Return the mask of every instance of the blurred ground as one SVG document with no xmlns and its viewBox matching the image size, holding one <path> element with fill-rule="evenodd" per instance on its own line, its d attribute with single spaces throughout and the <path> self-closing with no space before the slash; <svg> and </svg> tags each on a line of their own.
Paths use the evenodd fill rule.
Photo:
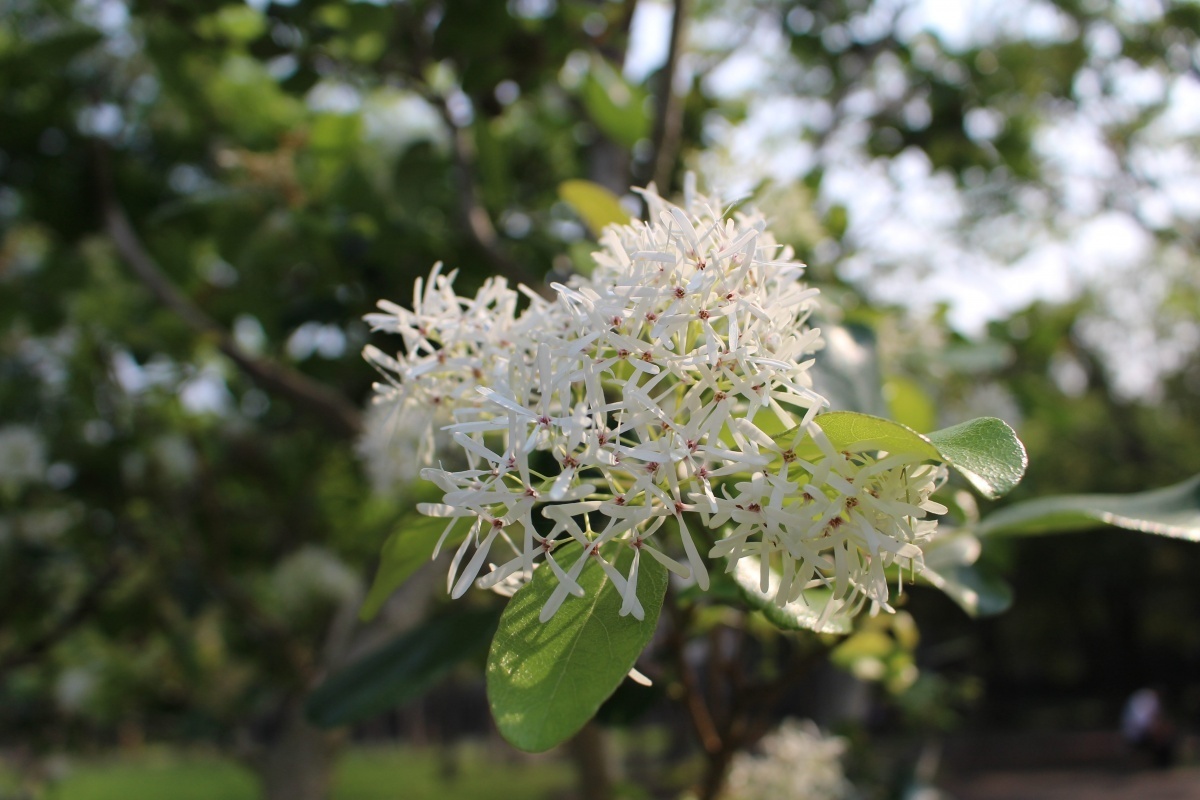
<svg viewBox="0 0 1200 800">
<path fill-rule="evenodd" d="M 1146 758 L 1129 750 L 1115 731 L 1066 733 L 976 734 L 950 741 L 945 747 L 941 788 L 954 800 L 1064 800 L 1078 798 L 1085 800 L 1200 800 L 1200 765 L 1196 737 L 1185 737 L 1179 744 L 1178 766 L 1168 769 L 1154 769 Z"/>
<path fill-rule="evenodd" d="M 522 756 L 518 762 L 509 754 L 500 755 L 474 742 L 442 749 L 396 746 L 351 748 L 341 756 L 333 778 L 331 800 L 491 800 L 498 797 L 519 797 L 525 800 L 543 800 L 561 796 L 575 784 L 570 765 L 558 759 Z M 153 747 L 136 754 L 111 755 L 104 758 L 53 759 L 34 774 L 19 775 L 13 765 L 0 761 L 0 800 L 33 796 L 54 800 L 254 800 L 262 796 L 252 773 L 233 760 L 216 753 Z"/>
<path fill-rule="evenodd" d="M 1187 767 L 1164 771 L 1145 771 L 1130 773 L 1119 773 L 1099 769 L 1089 770 L 1053 770 L 983 773 L 945 783 L 945 791 L 957 800 L 1064 800 L 1070 799 L 1103 800 L 1193 800 L 1200 797 L 1200 767 Z"/>
</svg>

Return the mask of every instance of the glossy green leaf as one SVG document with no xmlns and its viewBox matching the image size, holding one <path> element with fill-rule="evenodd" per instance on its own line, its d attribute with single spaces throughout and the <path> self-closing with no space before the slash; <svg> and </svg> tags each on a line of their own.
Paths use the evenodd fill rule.
<svg viewBox="0 0 1200 800">
<path fill-rule="evenodd" d="M 667 571 L 652 558 L 641 558 L 636 592 L 645 612 L 644 620 L 619 615 L 622 597 L 598 562 L 585 564 L 578 580 L 586 595 L 568 598 L 548 622 L 538 621 L 541 610 L 560 583 L 552 570 L 544 566 L 536 571 L 532 581 L 516 593 L 504 612 L 487 662 L 487 690 L 493 716 L 502 735 L 514 746 L 530 752 L 544 751 L 570 738 L 590 719 L 624 679 L 655 631 L 667 584 Z M 601 551 L 610 562 L 621 549 L 614 566 L 621 574 L 628 574 L 634 551 L 613 543 Z M 576 547 L 574 557 L 568 552 L 558 559 L 566 570 L 580 557 L 581 549 Z"/>
<path fill-rule="evenodd" d="M 983 519 L 975 529 L 977 535 L 1016 535 L 1058 533 L 1091 528 L 1099 523 L 1196 542 L 1200 542 L 1200 474 L 1185 481 L 1168 487 L 1132 494 L 1109 494 L 1071 495 L 1031 500 L 1009 506 Z"/>
<path fill-rule="evenodd" d="M 929 434 L 928 438 L 951 465 L 963 473 L 974 486 L 987 497 L 995 499 L 1011 491 L 1023 477 L 1028 461 L 1025 449 L 1013 430 L 1004 421 L 994 418 L 978 418 Z"/>
<path fill-rule="evenodd" d="M 415 513 L 408 516 L 384 543 L 380 563 L 370 590 L 360 609 L 360 619 L 366 621 L 374 618 L 392 593 L 412 575 L 419 567 L 430 560 L 438 540 L 451 520 L 443 518 L 430 517 Z M 458 547 L 466 536 L 470 526 L 470 518 L 465 517 L 457 520 L 443 544 L 443 549 L 452 549 Z"/>
<path fill-rule="evenodd" d="M 417 698 L 459 662 L 483 650 L 495 630 L 498 616 L 494 610 L 457 610 L 448 615 L 436 618 L 402 634 L 372 653 L 330 677 L 310 695 L 305 708 L 308 720 L 321 727 L 334 727 L 370 718 Z"/>
<path fill-rule="evenodd" d="M 598 237 L 603 229 L 610 224 L 624 224 L 629 222 L 630 216 L 621 205 L 616 195 L 601 185 L 585 180 L 569 180 L 559 185 L 558 193 L 561 199 L 572 207 L 584 222 L 593 235 Z"/>
<path fill-rule="evenodd" d="M 930 460 L 945 462 L 959 471 L 985 496 L 996 499 L 1014 488 L 1023 476 L 1027 465 L 1025 449 L 1012 429 L 1003 421 L 993 418 L 979 418 L 925 435 L 897 422 L 854 412 L 832 412 L 816 416 L 816 421 L 836 449 L 853 451 L 882 450 L 892 453 L 906 453 Z"/>
<path fill-rule="evenodd" d="M 777 627 L 790 630 L 811 630 L 821 633 L 845 634 L 851 630 L 851 619 L 834 611 L 826 617 L 824 612 L 831 599 L 831 593 L 827 590 L 810 590 L 805 593 L 805 600 L 799 600 L 780 606 L 773 599 L 781 578 L 773 570 L 769 575 L 768 590 L 764 592 L 761 587 L 760 560 L 753 557 L 744 557 L 738 560 L 733 576 L 746 602 L 759 611 Z"/>
</svg>

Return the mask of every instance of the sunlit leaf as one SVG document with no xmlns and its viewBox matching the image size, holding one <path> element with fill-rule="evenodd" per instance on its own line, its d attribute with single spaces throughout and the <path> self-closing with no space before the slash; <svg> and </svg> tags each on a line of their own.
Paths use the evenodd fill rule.
<svg viewBox="0 0 1200 800">
<path fill-rule="evenodd" d="M 883 450 L 893 454 L 907 454 L 938 461 L 946 460 L 927 437 L 900 423 L 866 414 L 839 411 L 816 416 L 816 421 L 836 449 L 857 452 L 873 450 Z"/>
<path fill-rule="evenodd" d="M 1011 505 L 983 519 L 975 529 L 977 535 L 1016 535 L 1057 533 L 1092 528 L 1099 523 L 1196 542 L 1200 542 L 1200 474 L 1169 487 L 1131 494 L 1107 494 L 1073 495 L 1037 499 Z"/>
<path fill-rule="evenodd" d="M 1003 421 L 993 418 L 979 418 L 925 435 L 897 422 L 854 412 L 832 412 L 815 417 L 817 422 L 836 449 L 855 451 L 883 450 L 893 454 L 902 453 L 949 464 L 963 474 L 984 495 L 993 499 L 1001 496 L 1015 487 L 1024 474 L 1027 464 L 1025 449 L 1012 429 Z"/>
<path fill-rule="evenodd" d="M 559 185 L 559 196 L 579 215 L 593 235 L 598 237 L 601 231 L 610 224 L 624 224 L 629 222 L 630 216 L 621 205 L 616 195 L 601 185 L 585 180 L 569 180 Z"/>
<path fill-rule="evenodd" d="M 667 586 L 667 570 L 652 558 L 641 558 L 637 594 L 646 614 L 643 620 L 618 615 L 623 599 L 598 562 L 585 565 L 578 580 L 586 595 L 580 598 L 570 597 L 547 622 L 538 621 L 540 612 L 560 582 L 549 567 L 538 568 L 532 581 L 515 594 L 502 616 L 487 663 L 487 690 L 493 716 L 503 737 L 520 749 L 532 752 L 544 751 L 570 738 L 592 717 L 623 680 L 654 633 Z M 622 549 L 614 564 L 619 573 L 627 575 L 634 551 L 614 543 L 601 551 L 609 561 Z M 559 559 L 565 570 L 583 555 L 578 547 L 573 559 L 568 552 Z"/>
<path fill-rule="evenodd" d="M 1024 475 L 1028 461 L 1024 446 L 1010 427 L 1001 420 L 994 418 L 977 418 L 951 427 L 930 433 L 929 438 L 948 462 L 966 476 L 979 491 L 989 498 L 997 498 L 1014 489 Z"/>
<path fill-rule="evenodd" d="M 268 25 L 265 15 L 249 5 L 238 4 L 224 6 L 214 13 L 197 21 L 197 32 L 203 37 L 211 39 L 220 37 L 235 43 L 247 43 L 256 39 L 266 32 Z"/>
<path fill-rule="evenodd" d="M 897 646 L 896 641 L 890 636 L 880 630 L 864 630 L 858 632 L 846 639 L 830 652 L 831 661 L 840 666 L 848 667 L 858 660 L 864 658 L 882 658 L 890 654 Z"/>
</svg>

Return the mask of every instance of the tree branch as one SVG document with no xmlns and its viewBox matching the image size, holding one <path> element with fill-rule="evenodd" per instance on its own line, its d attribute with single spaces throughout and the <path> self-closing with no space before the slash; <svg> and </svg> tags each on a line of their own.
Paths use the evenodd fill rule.
<svg viewBox="0 0 1200 800">
<path fill-rule="evenodd" d="M 444 93 L 430 86 L 424 75 L 425 68 L 435 63 L 434 49 L 429 32 L 431 20 L 411 11 L 407 14 L 397 14 L 401 24 L 397 31 L 407 45 L 412 57 L 397 61 L 398 71 L 409 86 L 437 111 L 449 132 L 460 221 L 467 234 L 488 259 L 493 270 L 513 283 L 519 283 L 548 296 L 550 292 L 544 281 L 514 259 L 499 234 L 482 200 L 477 177 L 477 147 L 469 129 L 457 123 Z"/>
<path fill-rule="evenodd" d="M 476 146 L 469 129 L 459 126 L 455 121 L 445 97 L 414 77 L 413 88 L 438 111 L 449 132 L 460 216 L 463 226 L 474 242 L 487 257 L 493 269 L 511 282 L 523 284 L 546 295 L 545 282 L 526 269 L 512 258 L 481 199 L 476 176 Z"/>
<path fill-rule="evenodd" d="M 196 334 L 214 341 L 218 349 L 262 388 L 292 401 L 316 417 L 332 431 L 341 436 L 354 437 L 362 429 L 359 410 L 338 391 L 311 378 L 299 371 L 246 353 L 225 329 L 178 289 L 149 253 L 131 224 L 117 196 L 107 153 L 103 146 L 97 143 L 95 163 L 104 227 L 120 256 L 159 303 L 171 310 Z"/>
<path fill-rule="evenodd" d="M 660 87 L 655 106 L 654 129 L 652 134 L 653 158 L 651 175 L 660 192 L 667 193 L 670 189 L 670 181 L 676 164 L 682 133 L 683 111 L 683 98 L 675 92 L 674 85 L 680 58 L 685 45 L 685 34 L 688 11 L 688 0 L 674 0 L 674 11 L 671 29 L 668 57 L 659 76 Z"/>
<path fill-rule="evenodd" d="M 117 576 L 123 563 L 121 560 L 113 560 L 104 571 L 100 573 L 80 596 L 71 609 L 27 645 L 17 652 L 6 655 L 0 662 L 0 677 L 12 670 L 34 662 L 86 619 L 94 608 L 96 602 Z"/>
</svg>

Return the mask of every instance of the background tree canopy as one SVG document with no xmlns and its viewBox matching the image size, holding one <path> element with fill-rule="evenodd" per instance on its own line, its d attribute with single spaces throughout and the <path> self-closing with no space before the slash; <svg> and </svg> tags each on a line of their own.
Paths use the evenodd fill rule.
<svg viewBox="0 0 1200 800">
<path fill-rule="evenodd" d="M 134 737 L 217 740 L 252 760 L 275 797 L 305 797 L 296 752 L 318 767 L 334 741 L 300 721 L 300 704 L 320 677 L 378 632 L 353 627 L 365 577 L 384 540 L 421 490 L 371 466 L 372 446 L 355 444 L 373 375 L 358 354 L 370 336 L 361 318 L 380 297 L 407 303 L 413 279 L 443 260 L 467 292 L 494 273 L 537 287 L 586 267 L 591 233 L 559 193 L 564 181 L 585 178 L 614 190 L 637 212 L 629 187 L 655 179 L 667 194 L 690 168 L 731 201 L 753 194 L 844 314 L 832 319 L 871 343 L 892 415 L 923 430 L 988 413 L 1012 422 L 1030 448 L 1030 473 L 1019 495 L 1142 490 L 1200 472 L 1200 275 L 1196 254 L 1200 201 L 1200 6 L 1193 2 L 840 0 L 789 3 L 772 0 L 572 0 L 192 3 L 179 0 L 0 0 L 0 741 L 54 749 Z M 1005 617 L 972 624 L 942 598 L 915 592 L 911 605 L 926 633 L 917 662 L 948 674 L 982 676 L 986 690 L 976 721 L 1026 723 L 1041 692 L 1066 724 L 1105 725 L 1126 692 L 1153 679 L 1169 684 L 1184 714 L 1199 714 L 1200 600 L 1192 585 L 1200 554 L 1186 543 L 1113 531 L 1004 543 L 985 558 L 1015 581 L 1017 603 Z M 387 618 L 392 630 L 441 608 L 430 593 Z"/>
</svg>

